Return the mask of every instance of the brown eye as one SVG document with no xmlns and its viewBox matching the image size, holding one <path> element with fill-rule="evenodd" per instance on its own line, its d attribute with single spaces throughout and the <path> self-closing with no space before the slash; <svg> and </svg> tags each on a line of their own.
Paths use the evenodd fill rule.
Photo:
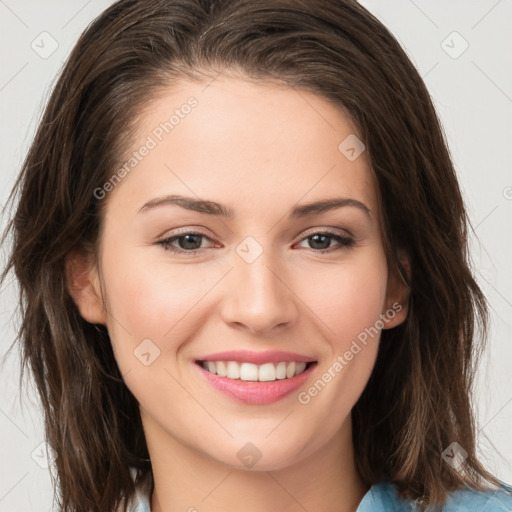
<svg viewBox="0 0 512 512">
<path fill-rule="evenodd" d="M 188 232 L 163 239 L 157 242 L 159 245 L 163 246 L 165 250 L 178 253 L 188 253 L 193 254 L 204 249 L 201 245 L 202 239 L 206 239 L 211 241 L 209 237 L 201 233 L 193 232 Z"/>
<path fill-rule="evenodd" d="M 355 239 L 335 233 L 326 231 L 311 234 L 304 238 L 302 241 L 308 240 L 310 248 L 316 252 L 322 253 L 329 252 L 345 248 L 350 249 L 355 243 Z M 331 248 L 331 241 L 334 240 L 340 245 L 337 247 Z"/>
</svg>

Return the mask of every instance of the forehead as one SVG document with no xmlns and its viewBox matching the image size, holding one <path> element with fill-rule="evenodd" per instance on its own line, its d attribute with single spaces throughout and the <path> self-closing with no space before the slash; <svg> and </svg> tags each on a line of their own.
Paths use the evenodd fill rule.
<svg viewBox="0 0 512 512">
<path fill-rule="evenodd" d="M 372 212 L 376 212 L 376 185 L 357 129 L 343 110 L 321 96 L 302 90 L 266 83 L 256 83 L 241 79 L 221 76 L 209 83 L 195 82 L 182 79 L 153 98 L 137 119 L 137 139 L 122 160 L 128 172 L 112 193 L 131 199 L 135 207 L 157 195 L 164 193 L 193 195 L 227 204 L 235 210 L 247 208 L 266 210 L 270 204 L 280 206 L 281 210 L 296 203 L 341 196 L 353 197 L 367 204 Z"/>
</svg>

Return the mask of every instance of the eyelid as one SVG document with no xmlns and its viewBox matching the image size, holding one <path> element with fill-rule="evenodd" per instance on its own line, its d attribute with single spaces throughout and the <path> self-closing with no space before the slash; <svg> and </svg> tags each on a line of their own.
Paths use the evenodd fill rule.
<svg viewBox="0 0 512 512">
<path fill-rule="evenodd" d="M 338 235 L 347 238 L 355 238 L 355 236 L 348 230 L 337 227 L 326 226 L 324 227 L 318 227 L 312 228 L 302 232 L 301 237 L 299 241 L 301 241 L 305 238 L 312 235 L 320 233 L 330 233 Z"/>
<path fill-rule="evenodd" d="M 295 243 L 302 241 L 309 236 L 315 235 L 321 233 L 337 231 L 334 234 L 342 236 L 346 238 L 356 238 L 349 230 L 331 226 L 325 226 L 323 227 L 314 227 L 302 232 L 299 239 Z M 164 241 L 182 235 L 201 235 L 213 242 L 214 241 L 212 236 L 202 232 L 201 230 L 207 228 L 199 227 L 197 232 L 195 226 L 189 226 L 182 228 L 177 228 L 169 234 L 164 234 L 157 237 L 157 241 Z"/>
<path fill-rule="evenodd" d="M 305 238 L 312 235 L 320 233 L 336 231 L 337 232 L 332 234 L 338 234 L 345 237 L 356 238 L 349 230 L 331 226 L 326 226 L 322 227 L 314 227 L 300 233 L 300 238 L 295 243 L 302 241 Z M 164 240 L 181 235 L 192 234 L 201 235 L 213 242 L 214 237 L 201 231 L 206 228 L 199 226 L 197 232 L 195 226 L 188 226 L 183 228 L 177 228 L 169 234 L 164 234 L 157 237 L 157 241 Z"/>
<path fill-rule="evenodd" d="M 320 228 L 316 227 L 308 230 L 302 233 L 300 238 L 294 245 L 305 241 L 315 235 L 323 235 L 329 237 L 338 243 L 337 247 L 325 249 L 308 249 L 314 253 L 321 254 L 335 252 L 342 249 L 350 250 L 355 245 L 356 241 L 355 237 L 347 231 L 339 228 L 328 227 Z M 191 226 L 184 228 L 178 228 L 168 235 L 158 239 L 156 244 L 163 246 L 165 250 L 178 254 L 192 256 L 202 253 L 211 247 L 189 250 L 173 248 L 171 245 L 175 240 L 187 235 L 194 235 L 202 237 L 215 244 L 214 238 L 198 230 L 194 230 Z"/>
<path fill-rule="evenodd" d="M 165 230 L 162 234 L 157 237 L 157 240 L 169 238 L 180 235 L 195 234 L 202 235 L 206 237 L 213 238 L 213 234 L 206 234 L 212 232 L 205 227 L 201 226 L 190 225 L 185 227 L 178 228 Z"/>
</svg>

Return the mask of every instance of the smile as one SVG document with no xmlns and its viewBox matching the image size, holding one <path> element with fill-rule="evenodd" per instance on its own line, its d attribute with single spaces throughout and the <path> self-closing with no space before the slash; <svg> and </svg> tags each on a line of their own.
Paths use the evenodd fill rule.
<svg viewBox="0 0 512 512">
<path fill-rule="evenodd" d="M 305 384 L 311 375 L 318 362 L 312 358 L 304 355 L 281 351 L 273 351 L 259 352 L 239 350 L 206 355 L 195 360 L 195 366 L 206 381 L 213 389 L 229 398 L 246 404 L 257 405 L 269 404 L 280 400 L 296 391 Z"/>
<path fill-rule="evenodd" d="M 313 363 L 299 362 L 287 362 L 283 361 L 275 363 L 271 362 L 259 365 L 247 362 L 227 361 L 200 361 L 199 364 L 206 370 L 212 374 L 236 380 L 249 381 L 269 382 L 271 381 L 289 379 L 299 375 L 305 371 L 306 367 Z"/>
</svg>

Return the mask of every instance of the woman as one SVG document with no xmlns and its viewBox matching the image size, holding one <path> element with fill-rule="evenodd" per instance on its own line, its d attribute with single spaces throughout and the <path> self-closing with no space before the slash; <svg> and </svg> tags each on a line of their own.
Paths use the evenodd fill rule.
<svg viewBox="0 0 512 512">
<path fill-rule="evenodd" d="M 20 194 L 11 229 L 15 241 L 8 267 L 16 272 L 23 298 L 20 335 L 25 361 L 33 371 L 44 407 L 48 440 L 55 451 L 62 511 L 207 511 L 320 510 L 324 511 L 425 510 L 432 505 L 450 510 L 507 510 L 512 498 L 477 459 L 470 395 L 475 358 L 481 346 L 476 327 L 486 328 L 486 302 L 467 265 L 466 212 L 437 116 L 422 80 L 392 35 L 365 9 L 352 0 L 289 1 L 121 0 L 105 11 L 80 37 L 54 90 L 14 191 Z"/>
</svg>

